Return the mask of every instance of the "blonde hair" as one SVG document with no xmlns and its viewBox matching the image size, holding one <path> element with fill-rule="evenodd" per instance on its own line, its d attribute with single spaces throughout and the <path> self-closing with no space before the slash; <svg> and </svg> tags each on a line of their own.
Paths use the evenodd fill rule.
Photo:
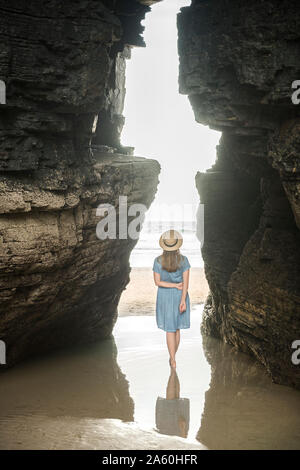
<svg viewBox="0 0 300 470">
<path fill-rule="evenodd" d="M 183 258 L 181 254 L 179 249 L 177 250 L 171 251 L 167 251 L 163 250 L 163 252 L 160 256 L 159 258 L 163 269 L 169 272 L 174 272 L 178 270 L 182 261 Z"/>
</svg>

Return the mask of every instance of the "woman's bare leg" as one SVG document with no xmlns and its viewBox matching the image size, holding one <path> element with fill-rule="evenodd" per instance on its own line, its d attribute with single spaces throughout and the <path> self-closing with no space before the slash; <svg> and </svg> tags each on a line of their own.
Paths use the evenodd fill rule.
<svg viewBox="0 0 300 470">
<path fill-rule="evenodd" d="M 166 393 L 166 399 L 172 400 L 173 399 L 178 399 L 180 396 L 180 386 L 178 377 L 175 368 L 172 367 L 171 370 L 170 376 L 168 382 Z"/>
<path fill-rule="evenodd" d="M 166 332 L 166 337 L 168 349 L 170 357 L 170 364 L 172 367 L 176 367 L 175 355 L 176 353 L 176 333 L 174 332 Z"/>
<path fill-rule="evenodd" d="M 176 339 L 176 353 L 177 351 L 179 346 L 180 340 L 180 329 L 177 329 L 175 334 L 176 336 L 175 335 Z"/>
</svg>

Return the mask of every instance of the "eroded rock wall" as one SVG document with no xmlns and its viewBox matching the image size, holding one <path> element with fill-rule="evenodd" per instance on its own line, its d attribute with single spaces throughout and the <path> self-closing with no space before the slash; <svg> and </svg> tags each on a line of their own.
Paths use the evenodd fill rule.
<svg viewBox="0 0 300 470">
<path fill-rule="evenodd" d="M 197 121 L 222 132 L 215 165 L 205 173 L 197 173 L 196 180 L 201 202 L 205 204 L 205 239 L 202 251 L 211 294 L 207 302 L 203 326 L 204 332 L 220 337 L 244 351 L 255 355 L 266 367 L 276 382 L 300 387 L 300 368 L 291 361 L 293 341 L 300 339 L 300 238 L 299 225 L 300 197 L 300 155 L 299 140 L 300 106 L 292 103 L 292 82 L 300 79 L 300 4 L 296 1 L 193 0 L 191 6 L 183 9 L 178 17 L 180 66 L 180 92 L 188 95 Z"/>
<path fill-rule="evenodd" d="M 125 60 L 130 57 L 131 46 L 143 46 L 141 19 L 149 9 L 146 2 L 108 0 L 50 1 L 0 0 L 0 79 L 5 81 L 7 90 L 6 105 L 0 107 L 0 338 L 5 341 L 7 348 L 7 364 L 11 365 L 28 355 L 70 343 L 90 341 L 110 334 L 116 318 L 118 300 L 129 279 L 129 254 L 137 240 L 129 239 L 99 240 L 96 236 L 96 226 L 100 219 L 95 212 L 100 203 L 108 203 L 118 207 L 119 195 L 128 196 L 128 203 L 144 203 L 148 208 L 154 197 L 158 181 L 159 165 L 156 161 L 132 156 L 132 148 L 123 148 L 120 143 L 120 135 L 124 121 L 122 114 L 125 94 Z"/>
</svg>

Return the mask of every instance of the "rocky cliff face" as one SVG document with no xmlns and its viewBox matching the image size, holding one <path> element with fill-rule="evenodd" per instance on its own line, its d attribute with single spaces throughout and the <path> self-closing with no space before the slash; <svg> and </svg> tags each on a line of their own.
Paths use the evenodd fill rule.
<svg viewBox="0 0 300 470">
<path fill-rule="evenodd" d="M 125 90 L 125 60 L 130 57 L 130 47 L 143 45 L 141 20 L 149 9 L 147 1 L 90 0 L 74 1 L 50 0 L 46 2 L 18 0 L 8 2 L 0 0 L 0 79 L 5 81 L 7 90 L 6 105 L 0 107 L 0 339 L 6 341 L 8 366 L 30 354 L 69 343 L 88 341 L 109 335 L 115 322 L 118 300 L 128 280 L 129 269 L 128 258 L 136 240 L 129 239 L 99 240 L 96 236 L 96 226 L 100 219 L 95 212 L 100 203 L 108 203 L 118 207 L 119 195 L 128 196 L 128 203 L 143 203 L 148 207 L 154 197 L 158 180 L 159 166 L 156 161 L 132 156 L 132 149 L 120 146 L 120 134 L 124 121 L 122 114 Z"/>
<path fill-rule="evenodd" d="M 300 79 L 300 38 L 299 34 L 300 10 L 298 1 L 255 0 L 251 2 L 238 0 L 193 0 L 191 6 L 184 8 L 178 17 L 180 65 L 180 92 L 188 95 L 195 114 L 196 120 L 222 132 L 216 163 L 212 169 L 203 174 L 197 173 L 196 182 L 201 200 L 205 205 L 205 240 L 203 248 L 206 275 L 210 286 L 211 295 L 207 302 L 203 328 L 204 332 L 220 337 L 244 351 L 255 355 L 266 367 L 275 381 L 300 387 L 300 366 L 292 363 L 292 342 L 300 338 L 300 235 L 299 231 L 300 195 L 300 151 L 299 144 L 300 106 L 292 103 L 292 82 Z"/>
</svg>

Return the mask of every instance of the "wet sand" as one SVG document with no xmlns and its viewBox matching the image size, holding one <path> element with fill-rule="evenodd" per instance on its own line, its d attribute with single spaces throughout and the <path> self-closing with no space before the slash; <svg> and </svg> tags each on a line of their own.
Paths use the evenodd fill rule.
<svg viewBox="0 0 300 470">
<path fill-rule="evenodd" d="M 119 316 L 136 315 L 155 315 L 155 304 L 157 289 L 153 281 L 153 272 L 151 268 L 145 268 L 135 267 L 131 269 L 130 278 L 130 282 L 122 294 L 120 303 L 118 309 Z M 189 294 L 192 308 L 200 304 L 204 303 L 209 291 L 203 268 L 193 267 L 190 271 Z"/>
<path fill-rule="evenodd" d="M 200 337 L 201 306 L 191 311 L 191 329 L 182 331 L 182 340 L 178 354 L 176 377 L 170 375 L 164 332 L 157 329 L 154 316 L 129 316 L 119 318 L 114 329 L 114 338 L 90 345 L 73 348 L 25 362 L 2 374 L 0 382 L 0 449 L 7 449 L 252 449 L 300 449 L 300 392 L 286 387 L 273 384 L 263 368 L 251 358 L 212 338 Z"/>
</svg>

